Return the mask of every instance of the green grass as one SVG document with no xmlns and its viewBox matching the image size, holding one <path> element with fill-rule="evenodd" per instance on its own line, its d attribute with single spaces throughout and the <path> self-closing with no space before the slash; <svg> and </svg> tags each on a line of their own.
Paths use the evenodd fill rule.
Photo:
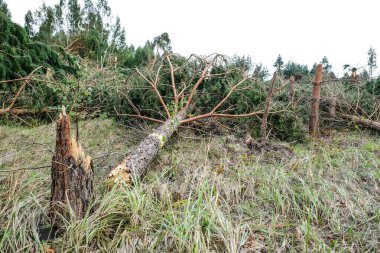
<svg viewBox="0 0 380 253">
<path fill-rule="evenodd" d="M 110 191 L 106 189 L 105 176 L 112 167 L 149 132 L 149 128 L 124 128 L 108 120 L 92 120 L 80 123 L 81 137 L 85 151 L 95 158 L 96 190 L 95 211 L 81 220 L 68 220 L 62 231 L 63 235 L 52 242 L 39 242 L 36 228 L 39 223 L 48 223 L 47 213 L 50 191 L 49 168 L 36 170 L 8 171 L 12 169 L 49 165 L 54 147 L 54 124 L 29 128 L 0 125 L 0 252 L 39 252 L 47 244 L 58 252 L 263 252 L 376 252 L 380 247 L 380 138 L 365 132 L 335 132 L 330 136 L 316 141 L 293 146 L 296 156 L 290 159 L 271 161 L 270 156 L 250 155 L 239 139 L 233 142 L 225 141 L 224 137 L 201 137 L 183 129 L 168 143 L 145 177 L 132 188 L 121 184 Z"/>
</svg>

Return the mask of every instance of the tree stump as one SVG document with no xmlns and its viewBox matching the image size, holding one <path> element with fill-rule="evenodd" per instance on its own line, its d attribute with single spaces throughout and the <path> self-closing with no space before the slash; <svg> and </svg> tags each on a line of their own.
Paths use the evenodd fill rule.
<svg viewBox="0 0 380 253">
<path fill-rule="evenodd" d="M 319 113 L 320 93 L 320 89 L 322 78 L 322 64 L 319 64 L 316 69 L 315 79 L 313 84 L 313 88 L 311 102 L 311 108 L 309 126 L 309 132 L 310 136 L 315 137 L 318 131 L 319 117 Z"/>
<path fill-rule="evenodd" d="M 82 218 L 88 209 L 90 204 L 94 197 L 93 185 L 94 181 L 93 165 L 91 157 L 85 155 L 80 146 L 75 140 L 70 138 L 70 120 L 65 111 L 65 107 L 62 107 L 62 113 L 57 121 L 56 136 L 56 145 L 55 154 L 52 159 L 51 176 L 51 196 L 49 212 L 49 216 L 51 220 L 51 224 L 56 227 L 62 226 L 65 219 L 70 219 L 70 210 L 75 216 L 75 218 Z"/>
</svg>

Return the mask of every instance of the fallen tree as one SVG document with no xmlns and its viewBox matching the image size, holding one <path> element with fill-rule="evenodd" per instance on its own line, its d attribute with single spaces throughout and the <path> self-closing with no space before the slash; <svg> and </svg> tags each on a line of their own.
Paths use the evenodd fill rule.
<svg viewBox="0 0 380 253">
<path fill-rule="evenodd" d="M 345 111 L 351 111 L 346 109 L 348 108 L 343 107 L 343 108 L 337 106 L 337 101 L 336 97 L 331 97 L 333 98 L 325 99 L 321 100 L 322 110 L 326 112 L 328 112 L 329 116 L 333 118 L 338 118 L 342 119 L 346 121 L 353 122 L 358 125 L 369 128 L 379 131 L 380 129 L 380 122 L 378 121 L 369 119 L 362 116 L 353 115 L 351 114 L 345 113 Z"/>
<path fill-rule="evenodd" d="M 175 75 L 176 71 L 179 71 L 180 67 L 175 67 L 172 61 L 172 56 L 167 56 L 161 61 L 154 74 L 150 73 L 151 79 L 148 74 L 144 74 L 140 69 L 136 69 L 136 73 L 147 82 L 157 97 L 167 119 L 163 120 L 144 116 L 136 109 L 137 114 L 119 114 L 117 111 L 117 116 L 124 116 L 148 120 L 162 124 L 155 131 L 142 141 L 136 149 L 126 156 L 127 157 L 109 173 L 108 177 L 111 184 L 122 181 L 128 184 L 133 184 L 133 179 L 141 177 L 145 172 L 148 166 L 171 136 L 181 125 L 188 124 L 197 120 L 208 118 L 235 118 L 250 117 L 264 113 L 260 110 L 241 114 L 225 113 L 229 108 L 221 110 L 225 103 L 238 88 L 248 83 L 252 80 L 247 74 L 238 69 L 228 69 L 223 72 L 219 71 L 216 73 L 211 72 L 215 68 L 219 68 L 224 60 L 222 55 L 217 54 L 204 58 L 196 57 L 198 64 L 205 67 L 197 71 L 193 72 L 193 76 L 198 76 L 194 84 L 189 83 L 185 84 L 183 82 L 177 83 Z M 200 115 L 192 115 L 190 114 L 194 105 L 193 101 L 197 94 L 199 86 L 206 80 L 210 78 L 218 77 L 228 78 L 233 76 L 229 82 L 229 90 L 225 96 L 208 112 Z M 158 89 L 160 82 L 160 74 L 165 63 L 169 66 L 170 78 L 170 83 L 172 94 L 170 103 L 175 104 L 171 113 L 169 109 Z M 182 90 L 178 92 L 179 85 L 182 85 Z M 269 106 L 266 113 L 269 114 Z M 190 57 L 184 67 L 188 64 Z"/>
<path fill-rule="evenodd" d="M 360 125 L 376 130 L 380 130 L 380 122 L 360 117 L 358 116 L 341 113 L 337 114 L 342 118 L 353 122 Z"/>
</svg>

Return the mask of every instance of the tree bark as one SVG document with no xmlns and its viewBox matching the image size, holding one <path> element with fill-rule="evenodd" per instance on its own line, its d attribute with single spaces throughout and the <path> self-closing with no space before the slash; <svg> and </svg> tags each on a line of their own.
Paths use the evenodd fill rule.
<svg viewBox="0 0 380 253">
<path fill-rule="evenodd" d="M 108 176 L 111 184 L 113 184 L 122 181 L 132 186 L 134 178 L 140 178 L 145 172 L 148 166 L 159 152 L 164 145 L 167 141 L 178 128 L 181 124 L 180 122 L 186 118 L 186 109 L 182 109 L 175 117 L 166 120 L 163 125 L 159 127 L 151 134 L 142 141 L 137 148 L 128 155 L 119 165 L 114 168 Z"/>
<path fill-rule="evenodd" d="M 336 97 L 332 97 L 329 101 L 329 108 L 328 106 L 330 116 L 335 117 L 336 117 L 336 101 L 337 103 Z"/>
<path fill-rule="evenodd" d="M 49 110 L 51 109 L 46 108 L 39 110 L 35 110 L 23 108 L 7 108 L 3 109 L 0 109 L 0 116 L 3 115 L 8 114 L 12 115 L 16 115 L 21 116 L 19 115 L 36 114 L 41 114 L 45 113 L 54 112 L 54 110 Z"/>
<path fill-rule="evenodd" d="M 380 122 L 375 121 L 363 118 L 356 116 L 343 113 L 338 113 L 339 116 L 343 118 L 354 122 L 360 125 L 371 128 L 376 130 L 380 130 Z"/>
<path fill-rule="evenodd" d="M 70 218 L 69 207 L 77 218 L 82 218 L 88 209 L 90 204 L 93 199 L 94 195 L 93 187 L 94 181 L 93 165 L 91 157 L 85 155 L 81 148 L 75 140 L 70 138 L 70 121 L 63 106 L 61 116 L 57 121 L 57 126 L 56 147 L 55 154 L 52 161 L 51 174 L 51 196 L 49 212 L 50 219 L 53 226 L 59 227 L 63 225 L 64 220 Z"/>
<path fill-rule="evenodd" d="M 311 108 L 309 126 L 309 134 L 314 137 L 317 134 L 319 121 L 319 113 L 320 93 L 320 88 L 322 77 L 322 64 L 319 64 L 316 69 L 315 82 L 314 80 L 313 87 L 311 103 Z"/>
<path fill-rule="evenodd" d="M 265 109 L 263 115 L 260 131 L 260 135 L 262 139 L 266 139 L 267 137 L 266 131 L 267 127 L 267 120 L 269 112 L 271 100 L 272 98 L 274 87 L 276 80 L 276 71 L 273 75 L 271 82 L 271 83 L 268 89 L 268 93 L 266 99 Z"/>
</svg>

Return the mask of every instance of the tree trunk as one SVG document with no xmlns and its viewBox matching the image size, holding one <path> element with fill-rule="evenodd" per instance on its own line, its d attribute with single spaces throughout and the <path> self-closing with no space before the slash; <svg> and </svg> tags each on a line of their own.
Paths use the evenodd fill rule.
<svg viewBox="0 0 380 253">
<path fill-rule="evenodd" d="M 319 64 L 316 69 L 315 82 L 314 80 L 313 87 L 311 103 L 311 108 L 309 126 L 309 132 L 310 136 L 315 136 L 318 130 L 319 118 L 319 113 L 320 93 L 320 88 L 322 77 L 322 64 Z"/>
<path fill-rule="evenodd" d="M 23 108 L 6 108 L 4 109 L 0 109 L 0 116 L 3 115 L 8 114 L 12 115 L 16 115 L 21 116 L 19 115 L 36 114 L 41 114 L 45 113 L 54 112 L 53 110 L 50 110 L 47 108 L 39 110 L 34 110 Z"/>
<path fill-rule="evenodd" d="M 267 120 L 269 112 L 271 100 L 276 79 L 276 71 L 273 75 L 271 82 L 271 83 L 268 89 L 268 93 L 266 99 L 265 109 L 263 115 L 260 132 L 260 135 L 262 139 L 266 139 L 267 135 L 266 131 L 267 127 Z"/>
<path fill-rule="evenodd" d="M 354 122 L 360 125 L 371 128 L 376 130 L 380 130 L 380 122 L 374 121 L 356 116 L 342 113 L 338 113 L 339 116 L 343 118 Z"/>
<path fill-rule="evenodd" d="M 290 80 L 289 93 L 289 103 L 293 105 L 294 105 L 294 95 L 295 93 L 294 88 L 294 84 L 295 80 L 294 76 L 290 76 Z"/>
<path fill-rule="evenodd" d="M 336 101 L 337 103 L 336 97 L 333 97 L 329 99 L 329 108 L 328 106 L 329 113 L 331 117 L 336 117 Z"/>
<path fill-rule="evenodd" d="M 49 214 L 53 226 L 59 227 L 63 225 L 64 219 L 70 218 L 69 207 L 77 218 L 83 218 L 94 196 L 93 186 L 94 182 L 93 165 L 91 157 L 85 155 L 81 148 L 75 140 L 70 138 L 70 121 L 63 106 L 61 116 L 57 121 L 57 126 L 56 147 L 55 154 L 52 161 L 51 176 L 51 198 Z"/>
<path fill-rule="evenodd" d="M 156 156 L 167 141 L 178 128 L 180 125 L 180 121 L 185 119 L 187 110 L 183 109 L 173 118 L 167 120 L 151 134 L 142 141 L 137 148 L 128 155 L 119 165 L 114 168 L 108 176 L 110 183 L 114 184 L 115 183 L 121 181 L 131 185 L 133 184 L 133 179 L 141 177 L 145 172 L 148 166 Z"/>
</svg>

